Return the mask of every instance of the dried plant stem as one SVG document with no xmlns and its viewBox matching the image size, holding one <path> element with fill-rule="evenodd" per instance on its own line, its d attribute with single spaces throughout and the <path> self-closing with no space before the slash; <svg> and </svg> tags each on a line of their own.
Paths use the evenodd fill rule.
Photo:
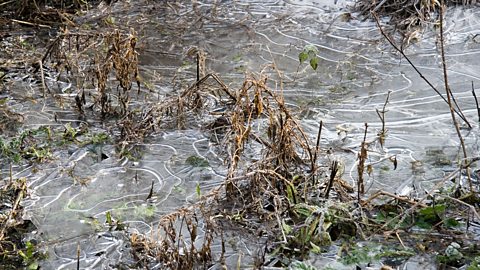
<svg viewBox="0 0 480 270">
<path fill-rule="evenodd" d="M 385 102 L 381 111 L 377 109 L 376 110 L 377 114 L 379 117 L 382 123 L 382 128 L 380 132 L 378 134 L 380 143 L 383 148 L 383 146 L 385 141 L 387 130 L 386 132 L 385 125 L 385 120 L 386 106 L 388 103 L 391 92 L 392 91 L 389 91 L 386 98 Z"/>
<path fill-rule="evenodd" d="M 461 165 L 462 166 L 468 162 L 468 157 L 464 141 L 462 135 L 460 131 L 459 125 L 456 119 L 452 102 L 451 91 L 448 83 L 448 79 L 446 63 L 445 54 L 444 44 L 443 29 L 443 20 L 444 10 L 446 7 L 444 4 L 444 0 L 442 0 L 439 16 L 440 18 L 440 48 L 442 61 L 442 65 L 444 78 L 444 84 L 451 115 L 453 123 L 455 127 L 456 132 L 460 142 L 464 157 L 464 160 Z M 469 169 L 466 165 L 466 169 L 469 185 L 470 191 L 473 192 L 473 187 Z"/>
<path fill-rule="evenodd" d="M 393 41 L 383 30 L 381 26 L 379 21 L 378 16 L 375 12 L 372 12 L 372 15 L 375 19 L 378 27 L 382 35 L 390 44 L 393 48 L 401 54 L 403 58 L 405 58 L 410 65 L 417 73 L 448 105 L 449 103 L 448 101 L 436 88 L 418 69 L 409 58 Z M 468 121 L 461 110 L 458 105 L 456 109 L 452 107 L 455 113 L 467 124 L 468 128 L 472 128 L 471 124 Z"/>
<path fill-rule="evenodd" d="M 479 221 L 480 221 L 480 215 L 476 210 L 474 206 L 456 198 L 454 198 L 450 196 L 439 193 L 438 196 L 449 199 L 465 206 L 469 208 L 469 209 L 473 214 L 475 218 Z"/>
<path fill-rule="evenodd" d="M 366 137 L 367 133 L 368 125 L 369 124 L 365 123 L 365 128 L 364 137 L 362 142 L 361 145 L 360 153 L 358 153 L 358 161 L 357 170 L 358 174 L 357 191 L 357 196 L 358 202 L 360 202 L 360 198 L 362 194 L 364 194 L 365 190 L 365 186 L 364 182 L 363 175 L 365 168 L 365 164 L 367 157 L 367 147 L 368 145 L 366 141 Z"/>
<path fill-rule="evenodd" d="M 42 61 L 38 61 L 39 67 L 40 67 L 41 83 L 42 81 L 43 96 L 44 100 L 46 97 L 46 92 L 51 93 L 45 82 L 45 79 L 43 66 Z"/>
<path fill-rule="evenodd" d="M 180 98 L 182 98 L 182 99 L 196 91 L 197 91 L 199 85 L 200 85 L 210 78 L 214 79 L 221 87 L 224 92 L 234 101 L 238 101 L 237 100 L 236 96 L 232 93 L 230 91 L 226 85 L 222 82 L 218 76 L 212 73 L 209 73 L 201 78 L 181 94 Z"/>
<path fill-rule="evenodd" d="M 317 137 L 316 146 L 314 156 L 312 160 L 311 166 L 311 170 L 312 174 L 313 183 L 315 183 L 315 177 L 314 177 L 316 169 L 317 153 L 318 155 L 319 150 L 321 135 L 322 130 L 323 126 L 323 122 L 321 119 Z"/>
<path fill-rule="evenodd" d="M 80 255 L 81 253 L 80 244 L 81 243 L 77 242 L 77 266 L 76 266 L 77 268 L 75 269 L 80 270 Z"/>
<path fill-rule="evenodd" d="M 478 120 L 480 123 L 480 109 L 477 97 L 476 95 L 473 80 L 472 82 L 472 94 L 475 100 L 477 110 Z"/>
<path fill-rule="evenodd" d="M 331 169 L 331 172 L 329 181 L 328 185 L 326 189 L 325 195 L 325 199 L 328 199 L 330 191 L 332 187 L 335 180 L 336 175 L 338 171 L 338 163 L 337 161 L 333 161 Z"/>
<path fill-rule="evenodd" d="M 20 187 L 21 189 L 17 195 L 17 197 L 8 216 L 5 220 L 8 221 L 12 220 L 12 219 L 14 216 L 16 214 L 21 202 L 25 195 L 26 189 L 27 188 L 26 181 L 24 181 L 20 184 L 23 185 Z M 0 229 L 0 240 L 3 240 L 5 235 L 5 232 L 9 224 L 9 222 L 5 222 Z"/>
<path fill-rule="evenodd" d="M 381 196 L 385 196 L 393 198 L 399 201 L 402 201 L 408 203 L 412 205 L 423 207 L 427 207 L 427 205 L 410 198 L 391 193 L 386 191 L 380 190 L 375 193 L 369 198 L 361 203 L 361 206 L 365 207 L 369 204 L 375 199 Z"/>
</svg>

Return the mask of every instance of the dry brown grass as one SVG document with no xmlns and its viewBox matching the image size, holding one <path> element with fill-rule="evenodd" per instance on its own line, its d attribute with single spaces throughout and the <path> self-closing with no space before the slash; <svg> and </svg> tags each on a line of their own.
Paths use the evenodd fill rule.
<svg viewBox="0 0 480 270">
<path fill-rule="evenodd" d="M 409 42 L 411 38 L 411 33 L 415 31 L 415 27 L 421 27 L 428 23 L 434 23 L 441 5 L 441 0 L 424 1 L 416 0 L 377 0 L 373 1 L 369 0 L 357 0 L 354 8 L 367 18 L 373 19 L 372 12 L 381 16 L 386 16 L 390 17 L 390 24 L 394 26 L 394 28 L 402 34 L 404 38 L 404 42 Z M 445 0 L 446 5 L 473 5 L 477 4 L 478 0 Z"/>
</svg>

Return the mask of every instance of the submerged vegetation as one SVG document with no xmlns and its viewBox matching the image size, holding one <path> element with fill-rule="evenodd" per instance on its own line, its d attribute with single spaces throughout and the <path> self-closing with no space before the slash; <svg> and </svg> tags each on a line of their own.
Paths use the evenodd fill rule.
<svg viewBox="0 0 480 270">
<path fill-rule="evenodd" d="M 131 230 L 109 210 L 105 212 L 106 225 L 96 228 L 128 232 L 133 262 L 128 263 L 129 268 L 146 269 L 159 264 L 166 269 L 206 269 L 215 264 L 228 268 L 225 255 L 229 232 L 241 231 L 259 243 L 249 267 L 289 267 L 293 269 L 316 269 L 307 262 L 312 257 L 326 252 L 334 246 L 339 262 L 348 265 L 371 263 L 395 267 L 416 254 L 437 254 L 437 264 L 444 266 L 478 268 L 480 263 L 477 243 L 478 231 L 480 195 L 472 167 L 480 158 L 461 157 L 456 169 L 423 194 L 415 196 L 395 194 L 381 190 L 372 194 L 367 192 L 365 177 L 377 170 L 396 170 L 398 163 L 395 155 L 387 155 L 384 148 L 388 141 L 388 117 L 389 93 L 381 109 L 376 109 L 382 128 L 377 132 L 370 131 L 368 122 L 364 124 L 363 138 L 356 149 L 356 181 L 353 185 L 344 179 L 345 166 L 340 159 L 330 156 L 331 150 L 321 144 L 323 122 L 319 119 L 317 136 L 311 136 L 305 132 L 298 112 L 286 102 L 283 92 L 283 84 L 275 85 L 267 74 L 276 74 L 283 82 L 282 69 L 273 62 L 259 73 L 248 73 L 238 89 L 232 88 L 222 80 L 222 76 L 207 72 L 205 67 L 206 53 L 198 47 L 187 51 L 187 55 L 196 59 L 196 78 L 189 78 L 190 84 L 166 95 L 157 95 L 141 76 L 139 56 L 142 37 L 139 31 L 113 27 L 114 21 L 104 22 L 106 29 L 92 30 L 70 25 L 74 11 L 90 8 L 85 1 L 65 1 L 63 6 L 56 6 L 48 1 L 33 1 L 37 6 L 13 5 L 1 15 L 14 14 L 25 24 L 38 25 L 48 23 L 49 10 L 59 10 L 53 20 L 67 26 L 59 29 L 42 52 L 26 69 L 36 76 L 35 104 L 49 102 L 60 108 L 67 108 L 75 112 L 79 120 L 71 121 L 53 116 L 52 124 L 30 129 L 21 129 L 22 115 L 9 107 L 8 98 L 0 100 L 0 129 L 9 131 L 0 137 L 1 164 L 36 164 L 48 162 L 56 158 L 54 152 L 62 148 L 114 144 L 119 158 L 133 159 L 136 147 L 151 136 L 166 130 L 177 130 L 201 126 L 216 153 L 221 157 L 228 171 L 221 184 L 208 190 L 196 189 L 197 201 L 157 218 L 149 205 L 135 207 L 136 214 L 155 221 L 156 227 L 148 234 Z M 27 178 L 13 179 L 11 175 L 0 185 L 0 255 L 4 269 L 22 265 L 36 270 L 41 256 L 34 242 L 24 239 L 23 232 L 28 231 L 31 222 L 21 219 L 21 202 L 27 195 Z M 431 0 L 432 6 L 402 6 L 394 1 L 358 1 L 357 7 L 365 13 L 395 14 L 404 18 L 391 17 L 394 24 L 411 27 L 429 19 L 441 4 Z M 299 66 L 307 62 L 314 71 L 321 65 L 316 46 L 308 45 L 298 54 Z M 14 73 L 19 72 L 19 63 L 6 62 L 0 68 L 0 85 L 11 95 L 8 84 Z M 458 126 L 454 113 L 466 120 L 449 89 L 445 71 L 445 88 L 454 123 Z M 182 162 L 200 170 L 211 165 L 204 157 L 193 155 Z M 438 152 L 430 151 L 445 166 L 453 164 Z M 371 153 L 382 153 L 381 162 L 369 163 Z M 384 33 L 379 22 L 379 30 L 396 49 L 395 42 Z M 154 182 L 145 201 L 152 200 Z M 62 79 L 71 82 L 68 87 L 61 84 Z M 236 267 L 244 266 L 240 256 Z M 215 245 L 220 247 L 220 252 L 213 251 Z M 77 181 L 72 169 L 69 175 Z M 47 82 L 46 77 L 55 79 Z"/>
</svg>

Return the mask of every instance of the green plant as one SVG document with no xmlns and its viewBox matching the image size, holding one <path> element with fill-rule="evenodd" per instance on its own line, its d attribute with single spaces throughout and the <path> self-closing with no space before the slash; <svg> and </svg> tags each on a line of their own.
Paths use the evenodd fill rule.
<svg viewBox="0 0 480 270">
<path fill-rule="evenodd" d="M 68 123 L 65 125 L 65 129 L 64 132 L 63 137 L 65 140 L 69 140 L 74 141 L 76 136 L 78 135 L 78 133 L 77 129 L 73 128 L 70 123 Z"/>
<path fill-rule="evenodd" d="M 108 134 L 102 132 L 100 133 L 92 134 L 91 141 L 92 144 L 99 144 L 107 142 L 109 138 Z"/>
<path fill-rule="evenodd" d="M 41 162 L 51 158 L 51 154 L 48 142 L 51 138 L 51 129 L 42 127 L 41 128 L 30 130 L 26 130 L 21 132 L 16 136 L 10 140 L 0 138 L 0 154 L 15 163 L 19 163 L 22 159 L 30 159 Z"/>
<path fill-rule="evenodd" d="M 201 197 L 201 191 L 199 182 L 197 182 L 196 187 L 196 193 L 199 198 Z"/>
<path fill-rule="evenodd" d="M 356 264 L 361 263 L 366 263 L 370 262 L 374 260 L 373 251 L 371 247 L 367 246 L 357 246 L 355 247 L 351 247 L 345 255 L 341 257 L 340 261 L 345 264 L 348 265 Z"/>
<path fill-rule="evenodd" d="M 38 255 L 34 245 L 29 241 L 27 241 L 26 244 L 25 252 L 21 250 L 18 250 L 18 254 L 23 258 L 23 262 L 25 266 L 26 265 L 28 270 L 32 270 L 40 268 L 39 267 L 37 260 Z"/>
<path fill-rule="evenodd" d="M 300 52 L 298 58 L 299 56 L 300 65 L 304 63 L 305 61 L 309 60 L 310 65 L 314 71 L 315 70 L 316 70 L 318 66 L 319 59 L 317 55 L 318 53 L 318 49 L 313 45 L 306 45 L 303 50 L 304 51 Z"/>
<path fill-rule="evenodd" d="M 466 269 L 467 270 L 480 270 L 480 256 L 478 256 L 474 258 L 470 264 Z"/>
<path fill-rule="evenodd" d="M 111 212 L 107 210 L 106 215 L 106 219 L 105 223 L 109 226 L 109 231 L 115 230 L 113 231 L 121 231 L 125 229 L 125 224 L 118 219 L 116 221 L 112 216 Z"/>
<path fill-rule="evenodd" d="M 458 243 L 454 242 L 452 242 L 445 250 L 443 254 L 437 256 L 437 261 L 443 264 L 445 264 L 449 266 L 458 267 L 464 265 L 464 256 L 461 252 L 461 247 Z"/>
<path fill-rule="evenodd" d="M 433 227 L 435 225 L 442 221 L 441 215 L 442 216 L 443 216 L 445 212 L 446 208 L 446 204 L 438 204 L 438 205 L 427 207 L 419 210 L 417 218 L 416 225 L 420 227 L 425 229 L 429 229 Z"/>
</svg>

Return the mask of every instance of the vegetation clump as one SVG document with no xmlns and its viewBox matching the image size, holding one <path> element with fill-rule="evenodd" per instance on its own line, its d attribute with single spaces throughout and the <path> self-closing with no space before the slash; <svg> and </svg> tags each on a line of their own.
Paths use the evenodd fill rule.
<svg viewBox="0 0 480 270">
<path fill-rule="evenodd" d="M 42 91 L 39 96 L 60 106 L 70 106 L 78 116 L 80 124 L 75 126 L 57 119 L 59 129 L 53 130 L 49 127 L 23 131 L 14 138 L 0 138 L 1 160 L 17 163 L 23 160 L 38 162 L 53 159 L 52 148 L 67 145 L 104 144 L 110 137 L 118 147 L 119 156 L 125 157 L 147 137 L 164 130 L 179 130 L 200 123 L 217 153 L 223 158 L 227 171 L 224 181 L 217 187 L 204 191 L 197 185 L 197 202 L 162 216 L 157 222 L 157 228 L 147 235 L 136 232 L 130 234 L 131 253 L 135 261 L 132 265 L 138 268 L 148 268 L 155 265 L 170 269 L 208 268 L 217 263 L 225 267 L 225 234 L 232 228 L 240 228 L 264 241 L 253 266 L 259 268 L 265 266 L 314 268 L 297 260 L 307 261 L 312 255 L 324 253 L 335 242 L 340 243 L 338 254 L 344 264 L 358 264 L 381 260 L 383 264 L 393 257 L 405 258 L 419 252 L 444 251 L 438 259 L 439 263 L 450 266 L 478 265 L 478 253 L 471 238 L 471 219 L 478 219 L 478 189 L 439 189 L 453 179 L 458 180 L 474 160 L 461 164 L 459 168 L 422 196 L 412 197 L 381 191 L 367 194 L 364 178 L 378 168 L 397 169 L 396 156 L 386 156 L 380 164 L 368 164 L 370 154 L 381 152 L 388 138 L 385 119 L 389 94 L 382 109 L 376 110 L 383 127 L 373 135 L 365 122 L 363 138 L 354 152 L 357 159 L 355 183 L 350 183 L 343 179 L 344 166 L 339 159 L 329 159 L 329 151 L 321 143 L 323 121 L 318 121 L 318 132 L 314 138 L 305 132 L 297 112 L 284 100 L 282 83 L 279 89 L 273 88 L 267 71 L 283 76 L 274 62 L 258 73 L 247 73 L 241 86 L 236 89 L 227 86 L 217 74 L 205 72 L 205 53 L 200 49 L 191 49 L 188 54 L 197 58 L 197 73 L 191 84 L 172 94 L 152 99 L 152 95 L 144 89 L 139 70 L 138 47 L 139 38 L 136 31 L 93 31 L 64 28 L 50 43 L 37 65 Z M 22 223 L 16 223 L 21 209 L 20 202 L 26 195 L 26 179 L 9 179 L 0 193 L 0 250 L 5 261 L 35 267 L 36 262 L 34 244 L 14 238 Z M 399 16 L 416 15 L 414 19 L 391 19 L 407 28 L 422 22 L 439 7 L 436 1 L 411 6 L 392 1 L 358 1 L 358 8 L 364 12 L 391 12 Z M 67 77 L 76 84 L 71 95 L 62 95 L 44 80 L 45 75 L 59 79 Z M 298 56 L 300 64 L 307 62 L 316 71 L 320 60 L 316 46 L 305 46 Z M 198 156 L 190 156 L 184 161 L 185 165 L 201 168 L 210 167 L 208 160 Z M 91 134 L 89 127 L 92 118 L 107 126 L 108 133 Z M 380 235 L 386 247 L 363 247 L 353 244 L 361 240 L 378 240 Z M 116 230 L 128 230 L 122 223 L 115 223 L 108 210 L 106 216 L 108 225 Z M 65 1 L 63 8 L 81 8 L 85 2 Z M 12 11 L 22 18 L 33 18 L 18 6 L 13 6 Z M 51 2 L 37 1 L 38 6 L 28 9 L 40 12 Z M 219 255 L 212 251 L 213 245 L 222 247 Z M 153 181 L 150 190 L 147 201 L 153 198 Z M 11 119 L 10 114 L 2 108 L 2 113 Z M 152 219 L 153 211 L 143 212 Z M 451 161 L 442 159 L 442 164 L 449 165 Z"/>
<path fill-rule="evenodd" d="M 21 205 L 22 200 L 27 196 L 27 179 L 24 178 L 6 180 L 6 183 L 0 187 L 0 260 L 2 269 L 16 269 L 20 266 L 28 267 L 28 269 L 38 269 L 38 261 L 42 256 L 33 243 L 24 239 L 25 234 L 36 229 L 30 221 L 22 219 L 23 208 Z"/>
<path fill-rule="evenodd" d="M 474 5 L 478 2 L 475 0 L 452 0 L 416 1 L 384 0 L 375 1 L 365 0 L 357 0 L 354 9 L 360 12 L 361 15 L 367 18 L 373 19 L 377 16 L 386 17 L 390 17 L 390 24 L 394 29 L 402 34 L 404 43 L 407 44 L 411 42 L 415 38 L 415 32 L 421 28 L 428 24 L 436 24 L 436 16 L 444 4 L 448 6 L 463 5 Z"/>
<path fill-rule="evenodd" d="M 90 1 L 76 0 L 67 0 L 63 1 L 49 0 L 18 0 L 14 1 L 5 1 L 1 5 L 0 17 L 7 18 L 12 18 L 18 22 L 25 25 L 59 25 L 71 23 L 73 17 L 72 15 L 80 10 L 91 8 L 98 5 L 101 1 L 97 0 Z M 105 1 L 109 3 L 113 1 Z"/>
</svg>

